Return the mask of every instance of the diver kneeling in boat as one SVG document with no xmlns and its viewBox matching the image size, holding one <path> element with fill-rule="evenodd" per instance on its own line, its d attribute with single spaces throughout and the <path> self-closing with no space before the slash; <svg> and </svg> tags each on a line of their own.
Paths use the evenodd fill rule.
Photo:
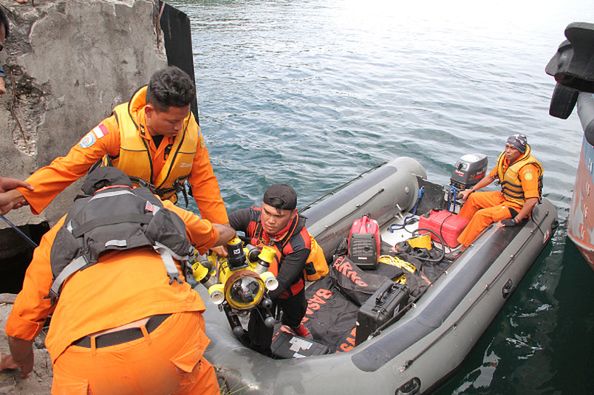
<svg viewBox="0 0 594 395">
<path fill-rule="evenodd" d="M 457 240 L 461 244 L 463 249 L 469 246 L 487 226 L 495 222 L 501 221 L 501 226 L 515 226 L 528 219 L 535 205 L 539 202 L 542 195 L 542 186 L 543 168 L 541 164 L 532 154 L 526 136 L 518 134 L 508 137 L 504 151 L 500 154 L 495 167 L 471 189 L 467 189 L 461 192 L 464 203 L 459 214 L 470 221 Z M 475 192 L 496 180 L 500 182 L 502 191 Z"/>
<path fill-rule="evenodd" d="M 53 393 L 68 394 L 220 394 L 214 369 L 203 355 L 208 343 L 202 313 L 206 308 L 200 297 L 185 280 L 182 269 L 185 261 L 191 259 L 197 248 L 202 253 L 213 246 L 224 244 L 236 235 L 228 225 L 214 224 L 155 196 L 146 188 L 133 188 L 131 179 L 118 169 L 108 167 L 95 169 L 86 179 L 82 189 L 84 194 L 76 199 L 69 213 L 44 235 L 27 270 L 23 287 L 7 320 L 6 328 L 12 359 L 3 362 L 9 366 L 18 365 L 24 378 L 33 370 L 33 341 L 40 332 L 49 313 L 52 317 L 45 343 L 53 364 Z"/>
<path fill-rule="evenodd" d="M 244 232 L 249 243 L 257 246 L 262 244 L 272 246 L 276 251 L 276 264 L 270 265 L 270 271 L 277 276 L 278 288 L 268 293 L 274 304 L 273 312 L 278 305 L 282 312 L 282 323 L 290 328 L 296 334 L 303 337 L 311 337 L 309 330 L 300 322 L 305 314 L 307 306 L 305 295 L 305 285 L 304 270 L 311 248 L 311 241 L 309 233 L 305 226 L 305 218 L 299 216 L 297 209 L 297 194 L 293 188 L 285 184 L 274 184 L 266 190 L 261 207 L 254 207 L 238 210 L 229 214 L 229 223 L 235 230 Z M 242 340 L 251 348 L 265 355 L 271 355 L 271 345 L 274 328 L 265 325 L 262 312 L 257 308 L 251 311 L 247 335 Z"/>
</svg>

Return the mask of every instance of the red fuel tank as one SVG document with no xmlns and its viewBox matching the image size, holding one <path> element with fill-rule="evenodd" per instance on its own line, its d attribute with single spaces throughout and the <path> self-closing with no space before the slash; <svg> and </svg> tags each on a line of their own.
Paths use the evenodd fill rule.
<svg viewBox="0 0 594 395">
<path fill-rule="evenodd" d="M 466 226 L 468 222 L 468 220 L 446 210 L 431 210 L 430 214 L 421 216 L 419 222 L 419 229 L 428 229 L 433 231 L 441 236 L 448 247 L 453 248 L 458 245 L 457 238 Z M 432 240 L 439 242 L 439 240 L 436 235 L 431 234 Z M 430 233 L 420 231 L 418 233 Z"/>
</svg>

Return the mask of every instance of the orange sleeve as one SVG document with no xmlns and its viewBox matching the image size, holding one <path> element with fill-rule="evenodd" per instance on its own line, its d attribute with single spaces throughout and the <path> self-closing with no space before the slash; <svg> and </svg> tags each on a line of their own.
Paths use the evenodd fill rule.
<svg viewBox="0 0 594 395">
<path fill-rule="evenodd" d="M 33 340 L 41 330 L 47 317 L 53 310 L 55 306 L 52 306 L 48 297 L 51 286 L 53 280 L 50 261 L 50 252 L 57 232 L 61 227 L 64 221 L 64 216 L 43 236 L 39 246 L 35 249 L 32 260 L 26 271 L 23 287 L 17 296 L 11 312 L 7 319 L 5 331 L 7 335 L 13 337 L 25 340 Z"/>
<path fill-rule="evenodd" d="M 524 193 L 524 199 L 535 198 L 540 198 L 539 189 L 539 183 L 540 171 L 535 165 L 529 164 L 524 166 L 520 169 L 518 173 Z"/>
<path fill-rule="evenodd" d="M 90 131 L 74 146 L 70 150 L 65 157 L 58 157 L 49 164 L 33 173 L 27 180 L 35 188 L 34 192 L 24 188 L 17 188 L 31 206 L 31 211 L 35 214 L 42 212 L 60 192 L 84 175 L 85 175 L 89 168 L 106 154 L 115 156 L 119 154 L 120 142 L 120 135 L 115 115 L 104 120 L 95 128 Z"/>
<path fill-rule="evenodd" d="M 496 166 L 489 172 L 488 176 L 489 176 L 495 179 L 498 179 L 498 175 L 497 166 Z"/>
<path fill-rule="evenodd" d="M 219 238 L 219 234 L 210 221 L 205 219 L 202 219 L 197 215 L 191 212 L 176 206 L 169 200 L 163 200 L 164 207 L 172 211 L 180 217 L 185 224 L 188 237 L 193 245 L 198 249 L 201 254 L 205 253 L 207 249 L 212 248 Z"/>
<path fill-rule="evenodd" d="M 192 170 L 189 178 L 189 182 L 192 188 L 193 197 L 196 201 L 202 217 L 206 218 L 214 223 L 225 224 L 229 223 L 226 209 L 222 199 L 219 186 L 210 161 L 208 151 L 205 145 L 204 138 L 199 130 L 199 139 L 196 154 L 193 161 Z M 192 117 L 191 122 L 196 122 Z"/>
</svg>

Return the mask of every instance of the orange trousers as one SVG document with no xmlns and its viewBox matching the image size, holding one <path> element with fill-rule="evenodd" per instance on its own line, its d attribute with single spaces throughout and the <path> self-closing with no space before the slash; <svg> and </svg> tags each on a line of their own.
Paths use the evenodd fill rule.
<svg viewBox="0 0 594 395">
<path fill-rule="evenodd" d="M 502 204 L 506 202 L 501 192 L 497 191 L 490 191 L 486 192 L 475 192 L 470 195 L 460 210 L 459 215 L 469 220 L 468 224 L 456 240 L 466 248 L 479 236 L 481 232 L 491 224 L 512 217 L 512 215 L 508 207 Z"/>
<path fill-rule="evenodd" d="M 148 333 L 143 329 L 144 337 L 125 343 L 102 348 L 90 348 L 71 346 L 54 362 L 54 374 L 52 394 L 69 395 L 97 395 L 152 394 L 156 395 L 169 394 L 197 394 L 219 395 L 220 391 L 214 369 L 202 355 L 208 343 L 208 339 L 203 331 L 204 323 L 201 312 L 185 312 L 171 315 L 152 332 Z"/>
</svg>

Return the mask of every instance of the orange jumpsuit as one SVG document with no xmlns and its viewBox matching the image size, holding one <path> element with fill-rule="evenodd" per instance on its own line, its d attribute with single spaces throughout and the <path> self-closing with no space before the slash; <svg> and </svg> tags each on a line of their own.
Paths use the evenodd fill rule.
<svg viewBox="0 0 594 395">
<path fill-rule="evenodd" d="M 466 248 L 480 235 L 480 233 L 492 223 L 501 221 L 512 217 L 509 207 L 519 211 L 522 207 L 515 203 L 505 199 L 504 194 L 500 191 L 489 191 L 485 192 L 475 192 L 469 195 L 468 199 L 461 208 L 459 215 L 469 220 L 468 224 L 456 240 Z M 520 169 L 518 173 L 524 194 L 525 199 L 540 197 L 539 190 L 539 170 L 535 165 L 527 164 Z M 490 171 L 489 176 L 497 178 L 497 166 Z M 509 163 L 504 163 L 504 171 L 509 165 Z M 531 174 L 531 176 L 526 177 L 527 174 Z"/>
<path fill-rule="evenodd" d="M 16 300 L 6 325 L 6 335 L 30 341 L 37 336 L 50 313 L 52 318 L 46 341 L 46 346 L 52 359 L 54 372 L 52 394 L 220 394 L 214 369 L 202 355 L 208 344 L 202 313 L 205 307 L 200 297 L 186 282 L 169 284 L 169 280 L 161 257 L 149 247 L 103 254 L 98 263 L 74 274 L 64 285 L 59 301 L 53 307 L 47 297 L 52 281 L 50 253 L 57 232 L 63 224 L 64 217 L 44 235 L 27 270 L 23 287 Z M 97 348 L 72 345 L 76 340 L 88 335 L 127 324 L 144 318 L 167 313 L 172 314 L 151 332 L 143 331 L 144 337 L 119 344 Z M 163 205 L 176 213 L 184 220 L 190 241 L 202 252 L 213 245 L 219 234 L 208 221 L 165 201 Z"/>
<path fill-rule="evenodd" d="M 85 175 L 91 166 L 108 154 L 114 158 L 120 154 L 120 133 L 117 118 L 113 115 L 100 122 L 99 126 L 103 131 L 102 137 L 95 137 L 91 145 L 84 143 L 85 137 L 79 143 L 72 147 L 65 157 L 58 157 L 50 164 L 38 170 L 26 180 L 36 189 L 32 191 L 23 188 L 18 188 L 31 207 L 33 213 L 40 214 L 58 194 L 76 180 Z M 208 151 L 201 137 L 199 142 L 188 181 L 192 187 L 193 194 L 202 217 L 215 223 L 228 224 L 227 213 L 221 196 L 219 186 L 210 162 Z M 165 163 L 167 145 L 173 144 L 174 137 L 165 136 L 158 149 L 149 133 L 140 134 L 147 143 L 153 167 L 154 178 L 159 174 Z M 144 95 L 137 95 L 138 99 L 133 104 L 131 113 L 137 125 L 145 126 L 145 115 L 144 108 L 146 104 Z M 191 116 L 191 122 L 196 123 L 195 119 Z M 154 179 L 149 181 L 154 183 Z"/>
</svg>

